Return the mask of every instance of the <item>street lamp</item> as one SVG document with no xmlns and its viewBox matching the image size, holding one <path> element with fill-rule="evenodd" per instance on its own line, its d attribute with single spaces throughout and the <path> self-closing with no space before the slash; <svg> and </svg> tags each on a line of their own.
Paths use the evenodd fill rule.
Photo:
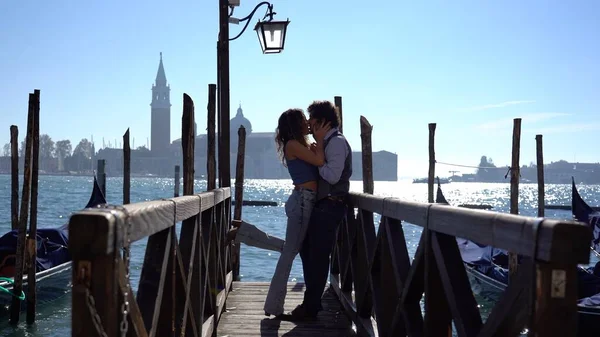
<svg viewBox="0 0 600 337">
<path fill-rule="evenodd" d="M 219 0 L 219 36 L 217 46 L 217 67 L 218 105 L 218 139 L 219 187 L 231 187 L 230 148 L 230 90 L 229 67 L 229 42 L 237 39 L 244 33 L 256 11 L 263 6 L 267 5 L 267 11 L 262 20 L 258 21 L 254 29 L 257 33 L 263 54 L 271 54 L 280 53 L 284 48 L 287 29 L 289 21 L 273 21 L 274 12 L 272 4 L 266 1 L 260 2 L 249 15 L 241 19 L 232 17 L 235 6 L 239 6 L 239 0 Z M 229 23 L 238 23 L 247 21 L 241 32 L 233 38 L 229 38 Z"/>
<path fill-rule="evenodd" d="M 289 24 L 289 20 L 285 21 L 258 21 L 255 27 L 263 53 L 268 54 L 276 53 L 280 53 L 284 49 L 287 26 Z"/>
<path fill-rule="evenodd" d="M 261 48 L 264 54 L 270 54 L 279 53 L 284 49 L 285 43 L 285 39 L 287 31 L 287 27 L 290 22 L 289 20 L 283 21 L 273 21 L 273 16 L 277 13 L 273 11 L 273 5 L 266 1 L 265 1 L 258 4 L 249 15 L 241 19 L 232 18 L 233 10 L 231 12 L 229 22 L 237 24 L 246 21 L 245 26 L 239 34 L 233 38 L 229 38 L 229 42 L 239 38 L 244 33 L 257 10 L 263 5 L 267 5 L 267 11 L 262 21 L 260 20 L 257 22 L 254 29 L 257 33 Z"/>
</svg>

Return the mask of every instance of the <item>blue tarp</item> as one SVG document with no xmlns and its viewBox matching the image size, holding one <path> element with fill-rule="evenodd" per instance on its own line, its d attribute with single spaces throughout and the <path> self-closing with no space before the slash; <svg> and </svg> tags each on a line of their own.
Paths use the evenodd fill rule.
<svg viewBox="0 0 600 337">
<path fill-rule="evenodd" d="M 58 228 L 45 228 L 37 230 L 37 249 L 36 272 L 40 272 L 70 261 L 71 257 L 68 250 L 68 226 L 66 224 Z M 17 248 L 18 234 L 18 230 L 12 230 L 0 237 L 0 276 L 9 277 L 14 277 L 15 256 Z M 94 187 L 86 208 L 92 207 L 106 203 L 105 199 L 99 187 L 95 177 L 94 178 Z"/>
<path fill-rule="evenodd" d="M 43 271 L 71 260 L 68 248 L 68 230 L 59 228 L 46 228 L 37 230 L 37 248 L 36 271 Z M 18 230 L 13 230 L 0 237 L 0 262 L 4 267 L 9 266 L 14 267 L 15 263 L 15 256 L 18 234 Z"/>
<path fill-rule="evenodd" d="M 481 273 L 504 284 L 508 284 L 508 255 L 506 251 L 488 246 L 480 245 L 474 242 L 463 239 L 457 239 L 457 241 L 463 261 Z M 596 295 L 600 295 L 600 261 L 592 268 L 578 268 L 578 298 L 582 299 L 588 297 Z M 599 296 L 596 300 L 600 300 Z"/>
</svg>

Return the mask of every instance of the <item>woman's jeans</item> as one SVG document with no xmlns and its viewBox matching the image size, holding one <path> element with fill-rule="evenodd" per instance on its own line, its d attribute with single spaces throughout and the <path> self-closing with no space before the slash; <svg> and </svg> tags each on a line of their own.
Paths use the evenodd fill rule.
<svg viewBox="0 0 600 337">
<path fill-rule="evenodd" d="M 271 281 L 264 307 L 265 312 L 274 315 L 279 315 L 283 313 L 284 307 L 284 303 L 287 291 L 287 285 L 293 262 L 301 247 L 306 234 L 312 210 L 316 200 L 316 192 L 303 188 L 293 190 L 285 205 L 285 210 L 287 217 L 287 222 L 286 237 L 281 254 L 277 263 L 274 275 Z"/>
</svg>

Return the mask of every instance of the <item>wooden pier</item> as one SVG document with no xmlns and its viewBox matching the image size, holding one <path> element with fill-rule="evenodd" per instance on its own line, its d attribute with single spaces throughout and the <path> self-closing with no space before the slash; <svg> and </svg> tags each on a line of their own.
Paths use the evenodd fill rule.
<svg viewBox="0 0 600 337">
<path fill-rule="evenodd" d="M 304 322 L 298 323 L 268 319 L 264 315 L 262 310 L 269 287 L 269 282 L 234 282 L 227 300 L 226 310 L 222 315 L 219 325 L 217 336 L 269 337 L 286 336 L 308 337 L 317 335 L 321 337 L 348 337 L 355 336 L 352 322 L 344 312 L 342 305 L 333 291 L 326 291 L 322 298 L 323 309 L 318 316 L 318 320 L 313 322 Z M 304 287 L 304 283 L 288 283 L 288 292 L 286 298 L 286 306 L 291 309 L 302 303 Z"/>
<path fill-rule="evenodd" d="M 88 209 L 75 213 L 70 220 L 70 248 L 73 260 L 72 336 L 312 336 L 451 336 L 453 322 L 458 336 L 517 336 L 526 326 L 534 330 L 536 336 L 575 336 L 577 331 L 577 264 L 589 262 L 591 231 L 579 222 L 535 218 L 428 203 L 420 203 L 374 195 L 370 139 L 372 128 L 365 117 L 361 117 L 361 128 L 364 193 L 350 193 L 346 219 L 340 224 L 332 258 L 330 285 L 323 297 L 324 310 L 315 322 L 299 323 L 279 321 L 265 317 L 262 308 L 268 284 L 239 281 L 239 250 L 226 243 L 226 232 L 230 228 L 232 199 L 230 187 L 215 188 L 215 165 L 209 161 L 210 190 L 200 193 L 193 193 L 193 101 L 185 94 L 182 132 L 184 196 L 112 207 Z M 504 249 L 521 256 L 522 260 L 502 298 L 494 307 L 487 320 L 483 321 L 456 243 L 456 236 Z M 131 243 L 148 237 L 148 242 L 137 294 L 132 293 L 128 275 L 128 249 Z M 413 260 L 409 255 L 404 230 L 404 222 L 422 227 L 422 235 Z M 301 299 L 304 285 L 290 283 L 285 309 L 291 310 Z M 214 104 L 209 104 L 209 138 L 214 136 Z M 381 221 L 376 231 L 374 214 L 381 214 Z M 241 200 L 237 200 L 236 215 L 241 214 Z M 182 222 L 180 236 L 175 232 L 178 222 Z M 430 166 L 431 183 L 436 169 Z M 215 88 L 209 87 L 209 103 Z M 336 106 L 341 107 L 341 98 L 336 97 Z M 424 311 L 420 303 L 424 296 Z"/>
</svg>

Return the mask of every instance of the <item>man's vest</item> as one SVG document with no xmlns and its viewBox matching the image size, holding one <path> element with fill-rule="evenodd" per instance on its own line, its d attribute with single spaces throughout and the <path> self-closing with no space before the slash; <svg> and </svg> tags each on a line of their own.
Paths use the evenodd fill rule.
<svg viewBox="0 0 600 337">
<path fill-rule="evenodd" d="M 352 151 L 350 146 L 343 134 L 336 130 L 331 136 L 324 140 L 324 150 L 326 148 L 332 138 L 336 137 L 344 140 L 347 150 L 347 154 L 344 165 L 344 168 L 339 180 L 336 184 L 331 184 L 325 180 L 320 175 L 318 180 L 317 201 L 330 196 L 335 196 L 344 197 L 348 195 L 350 184 L 350 178 L 352 174 Z"/>
</svg>

